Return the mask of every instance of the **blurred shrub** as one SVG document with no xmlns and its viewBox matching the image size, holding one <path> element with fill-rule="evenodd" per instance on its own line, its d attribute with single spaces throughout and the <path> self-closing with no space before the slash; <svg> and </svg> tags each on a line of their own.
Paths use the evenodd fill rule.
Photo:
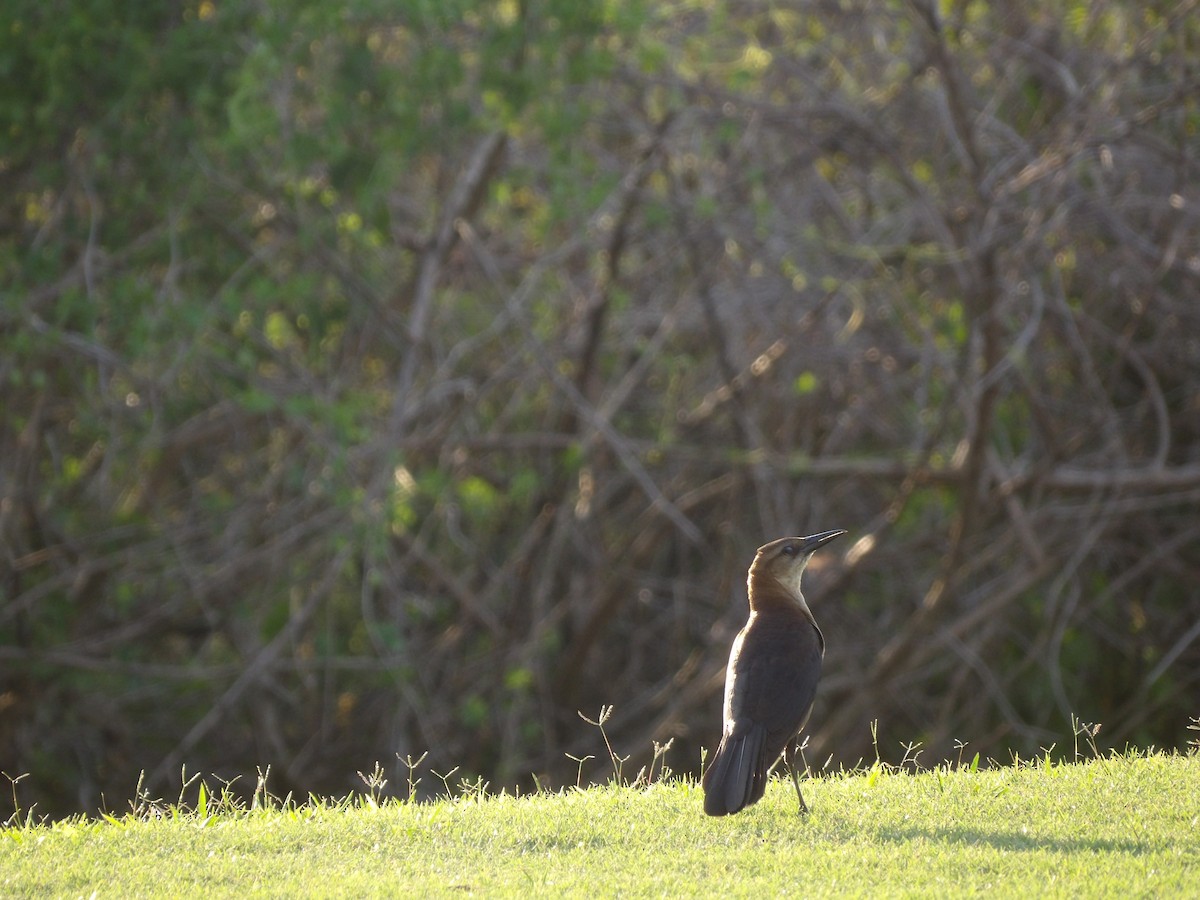
<svg viewBox="0 0 1200 900">
<path fill-rule="evenodd" d="M 1200 674 L 1197 620 L 1200 369 L 1197 71 L 1189 56 L 1200 27 L 1185 7 L 1109 4 L 715 4 L 531 2 L 261 4 L 207 0 L 161 8 L 98 0 L 63 9 L 18 2 L 0 39 L 0 391 L 0 767 L 42 813 L 120 804 L 145 769 L 149 790 L 169 792 L 184 766 L 234 777 L 271 764 L 276 790 L 346 792 L 373 762 L 407 754 L 502 785 L 570 782 L 597 737 L 575 714 L 617 705 L 606 731 L 623 751 L 649 755 L 652 739 L 676 738 L 672 767 L 693 770 L 714 740 L 727 644 L 744 613 L 744 571 L 756 545 L 783 534 L 844 526 L 854 541 L 814 563 L 810 593 L 830 646 L 808 759 L 853 762 L 870 749 L 872 719 L 886 738 L 922 741 L 934 759 L 966 739 L 986 757 L 1068 742 L 1072 715 L 1104 723 L 1108 741 L 1182 745 Z"/>
</svg>

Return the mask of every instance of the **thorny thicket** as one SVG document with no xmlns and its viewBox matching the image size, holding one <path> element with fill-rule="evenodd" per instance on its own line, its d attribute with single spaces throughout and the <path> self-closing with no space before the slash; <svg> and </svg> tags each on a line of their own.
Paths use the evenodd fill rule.
<svg viewBox="0 0 1200 900">
<path fill-rule="evenodd" d="M 1179 746 L 1200 685 L 1200 138 L 1200 18 L 1193 3 L 818 3 L 629 6 L 626 20 L 603 20 L 590 4 L 521 4 L 515 20 L 482 3 L 461 18 L 348 8 L 238 37 L 146 109 L 72 107 L 78 126 L 0 160 L 6 264 L 2 334 L 0 765 L 45 812 L 95 806 L 149 768 L 148 789 L 168 787 L 182 767 L 232 776 L 269 763 L 286 790 L 348 791 L 366 761 L 429 752 L 429 765 L 505 784 L 573 784 L 596 739 L 575 712 L 615 704 L 605 737 L 631 750 L 673 738 L 672 767 L 692 771 L 716 740 L 728 642 L 744 616 L 744 572 L 756 546 L 780 535 L 846 527 L 848 548 L 814 560 L 809 598 L 829 643 L 807 758 L 865 756 L 871 723 L 920 740 L 930 758 L 952 758 L 957 737 L 994 758 L 1061 740 L 1075 714 L 1106 723 L 1105 739 Z M 158 140 L 113 139 L 136 127 L 177 139 L 151 157 Z"/>
</svg>

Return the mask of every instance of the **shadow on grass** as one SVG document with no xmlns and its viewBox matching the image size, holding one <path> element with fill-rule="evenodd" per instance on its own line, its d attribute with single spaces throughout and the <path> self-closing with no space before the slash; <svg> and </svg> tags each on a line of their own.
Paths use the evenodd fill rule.
<svg viewBox="0 0 1200 900">
<path fill-rule="evenodd" d="M 918 839 L 960 845 L 987 845 L 995 849 L 1022 852 L 1045 850 L 1066 853 L 1090 852 L 1100 854 L 1121 854 L 1140 855 L 1165 849 L 1161 844 L 1131 840 L 1096 838 L 1058 838 L 1013 831 L 993 831 L 968 827 L 909 827 L 876 832 L 879 840 L 903 844 Z"/>
</svg>

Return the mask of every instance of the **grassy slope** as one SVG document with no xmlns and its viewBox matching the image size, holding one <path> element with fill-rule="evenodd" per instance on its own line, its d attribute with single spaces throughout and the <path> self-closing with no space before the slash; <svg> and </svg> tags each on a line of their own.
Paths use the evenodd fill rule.
<svg viewBox="0 0 1200 900">
<path fill-rule="evenodd" d="M 805 786 L 813 815 L 799 819 L 790 782 L 773 782 L 762 804 L 720 821 L 703 817 L 699 788 L 676 781 L 642 790 L 612 787 L 520 798 L 469 798 L 426 805 L 312 804 L 288 810 L 179 815 L 156 821 L 80 821 L 0 830 L 0 896 L 125 896 L 203 890 L 208 893 L 369 896 L 446 894 L 663 895 L 873 895 L 1200 896 L 1200 756 L 1107 757 L 1082 764 L 909 774 L 880 772 L 823 778 Z"/>
</svg>

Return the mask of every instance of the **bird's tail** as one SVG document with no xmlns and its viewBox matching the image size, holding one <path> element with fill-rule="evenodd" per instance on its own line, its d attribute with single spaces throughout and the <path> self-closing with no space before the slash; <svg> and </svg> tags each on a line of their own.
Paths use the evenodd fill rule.
<svg viewBox="0 0 1200 900">
<path fill-rule="evenodd" d="M 707 814 L 713 816 L 732 814 L 759 800 L 764 795 L 769 761 L 765 760 L 765 746 L 766 730 L 764 726 L 755 725 L 737 734 L 728 734 L 723 737 L 710 765 L 704 773 L 702 782 L 705 793 L 704 809 Z"/>
</svg>

